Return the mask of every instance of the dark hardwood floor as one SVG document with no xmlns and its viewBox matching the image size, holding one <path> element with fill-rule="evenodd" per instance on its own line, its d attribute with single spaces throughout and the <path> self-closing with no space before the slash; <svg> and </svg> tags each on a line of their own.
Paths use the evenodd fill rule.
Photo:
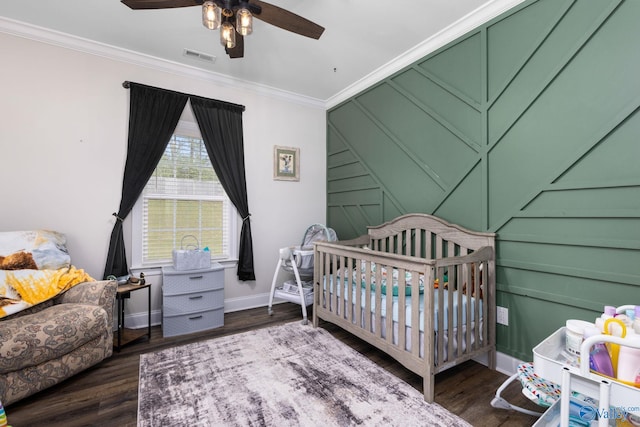
<svg viewBox="0 0 640 427">
<path fill-rule="evenodd" d="M 136 426 L 139 361 L 140 354 L 204 339 L 208 339 L 288 322 L 301 320 L 300 306 L 287 303 L 274 306 L 274 315 L 268 316 L 266 307 L 225 314 L 225 327 L 201 333 L 163 339 L 160 327 L 153 327 L 151 340 L 144 339 L 126 347 L 108 359 L 64 382 L 13 404 L 5 408 L 9 423 L 14 427 L 46 426 L 50 427 L 99 426 Z M 471 361 L 436 375 L 436 402 L 476 426 L 531 426 L 537 418 L 512 411 L 491 408 L 490 403 L 497 389 L 507 377 Z M 320 324 L 335 336 L 411 385 L 422 392 L 422 379 L 408 370 L 380 351 L 329 323 Z M 503 395 L 509 402 L 535 410 L 541 409 L 525 398 L 518 383 L 511 385 Z"/>
</svg>

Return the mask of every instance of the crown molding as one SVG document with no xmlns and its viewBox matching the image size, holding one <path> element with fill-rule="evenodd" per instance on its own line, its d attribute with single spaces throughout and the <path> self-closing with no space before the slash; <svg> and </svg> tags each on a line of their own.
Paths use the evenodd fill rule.
<svg viewBox="0 0 640 427">
<path fill-rule="evenodd" d="M 411 49 L 388 62 L 346 88 L 326 100 L 309 97 L 291 92 L 191 66 L 75 36 L 65 33 L 6 18 L 0 16 L 0 32 L 126 63 L 189 78 L 194 78 L 226 87 L 239 88 L 262 95 L 315 108 L 330 109 L 356 95 L 362 91 L 421 59 L 527 0 L 494 0 L 486 3 Z"/>
<path fill-rule="evenodd" d="M 48 44 L 134 65 L 189 78 L 194 78 L 218 85 L 235 88 L 239 88 L 265 96 L 316 108 L 325 109 L 325 101 L 264 85 L 259 84 L 191 66 L 114 46 L 75 36 L 65 33 L 2 17 L 0 17 L 0 32 L 27 39 Z"/>
<path fill-rule="evenodd" d="M 484 4 L 434 35 L 420 43 L 411 49 L 388 62 L 361 79 L 357 81 L 342 91 L 331 97 L 326 102 L 326 108 L 330 109 L 356 95 L 366 89 L 432 53 L 446 45 L 522 3 L 527 0 L 494 0 Z"/>
</svg>

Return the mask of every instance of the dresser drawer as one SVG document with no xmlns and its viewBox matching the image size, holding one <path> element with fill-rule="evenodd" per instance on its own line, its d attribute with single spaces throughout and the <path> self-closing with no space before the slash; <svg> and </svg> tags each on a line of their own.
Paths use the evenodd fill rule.
<svg viewBox="0 0 640 427">
<path fill-rule="evenodd" d="M 224 308 L 217 309 L 174 316 L 165 316 L 163 319 L 163 336 L 166 337 L 192 333 L 224 326 Z"/>
<path fill-rule="evenodd" d="M 224 307 L 224 289 L 217 289 L 219 290 L 194 292 L 178 295 L 171 295 L 163 297 L 163 312 L 165 316 L 174 315 L 180 315 L 186 313 L 197 312 L 205 310 L 215 309 Z"/>
<path fill-rule="evenodd" d="M 175 272 L 163 270 L 163 295 L 171 295 L 210 290 L 224 289 L 224 272 L 221 267 L 220 269 L 214 269 L 204 270 Z"/>
</svg>

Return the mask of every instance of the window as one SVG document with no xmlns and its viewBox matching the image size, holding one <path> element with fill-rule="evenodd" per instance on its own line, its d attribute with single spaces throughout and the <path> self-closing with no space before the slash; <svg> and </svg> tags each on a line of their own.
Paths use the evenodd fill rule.
<svg viewBox="0 0 640 427">
<path fill-rule="evenodd" d="M 226 194 L 214 171 L 198 129 L 194 123 L 180 122 L 152 176 L 149 180 L 136 204 L 133 214 L 133 266 L 144 266 L 161 265 L 171 263 L 173 249 L 197 244 L 202 248 L 207 247 L 211 253 L 212 258 L 221 260 L 237 257 L 235 248 L 236 234 L 236 211 Z"/>
</svg>

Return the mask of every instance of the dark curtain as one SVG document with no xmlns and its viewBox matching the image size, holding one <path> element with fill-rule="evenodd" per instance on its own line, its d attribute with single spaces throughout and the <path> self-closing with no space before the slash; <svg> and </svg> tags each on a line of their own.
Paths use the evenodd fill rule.
<svg viewBox="0 0 640 427">
<path fill-rule="evenodd" d="M 128 144 L 127 155 L 124 172 L 121 201 L 118 213 L 114 213 L 117 219 L 112 232 L 104 273 L 105 278 L 109 275 L 121 276 L 129 273 L 122 231 L 122 222 L 130 212 L 156 167 L 176 127 L 188 99 L 188 95 L 133 83 L 129 83 L 130 95 L 130 110 Z"/>
<path fill-rule="evenodd" d="M 240 281 L 255 280 L 250 219 L 247 197 L 244 157 L 242 118 L 244 107 L 238 105 L 192 96 L 190 99 L 192 108 L 207 150 L 215 171 L 225 191 L 243 219 L 239 248 L 239 258 L 237 274 Z"/>
</svg>

